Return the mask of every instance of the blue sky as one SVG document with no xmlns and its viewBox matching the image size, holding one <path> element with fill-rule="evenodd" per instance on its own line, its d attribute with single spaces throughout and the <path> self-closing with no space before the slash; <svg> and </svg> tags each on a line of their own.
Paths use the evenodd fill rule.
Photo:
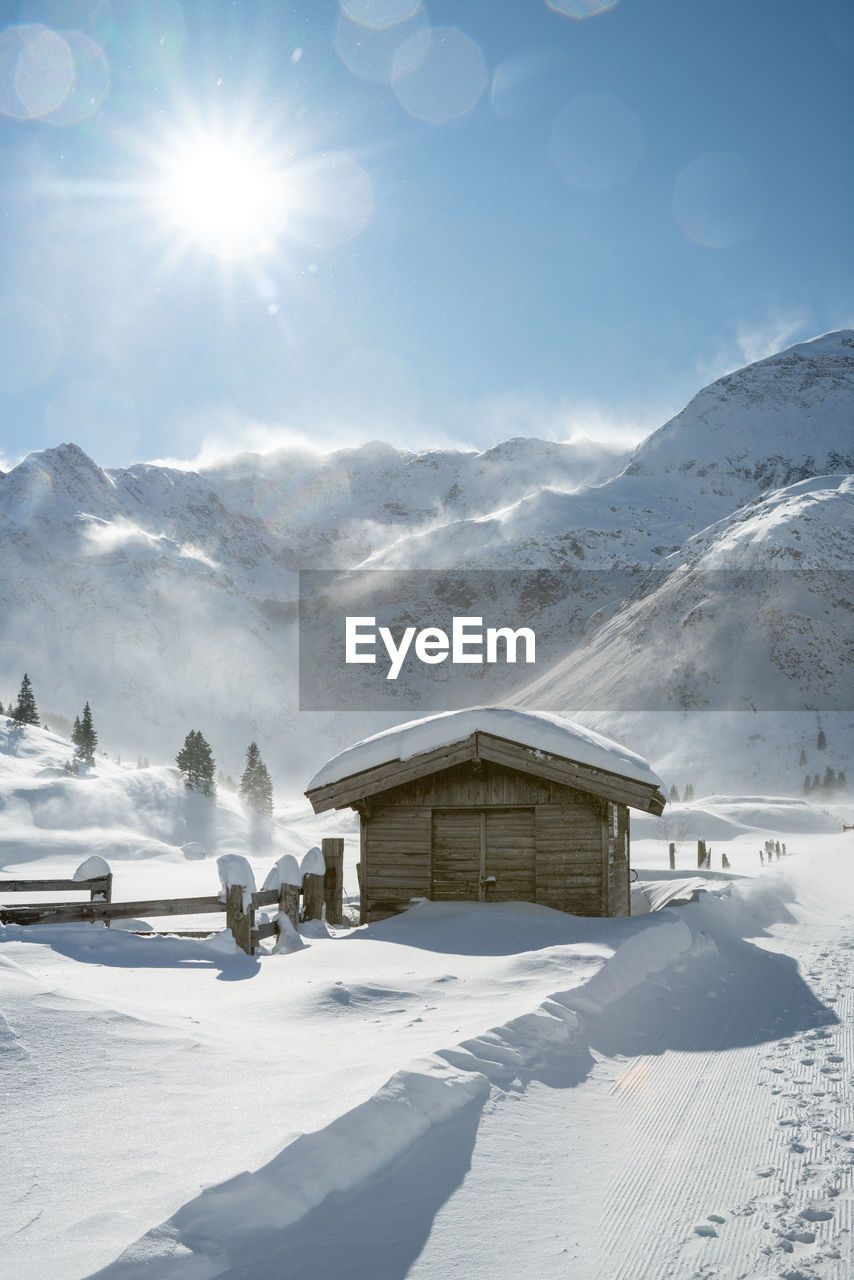
<svg viewBox="0 0 854 1280">
<path fill-rule="evenodd" d="M 0 7 L 0 409 L 5 460 L 72 438 L 105 466 L 166 457 L 189 459 L 304 437 L 322 448 L 379 437 L 407 447 L 489 446 L 514 434 L 635 440 L 664 421 L 715 375 L 812 334 L 854 323 L 851 241 L 854 6 L 844 0 L 717 0 L 551 0 L 340 0 L 233 4 L 217 0 L 34 0 Z"/>
</svg>

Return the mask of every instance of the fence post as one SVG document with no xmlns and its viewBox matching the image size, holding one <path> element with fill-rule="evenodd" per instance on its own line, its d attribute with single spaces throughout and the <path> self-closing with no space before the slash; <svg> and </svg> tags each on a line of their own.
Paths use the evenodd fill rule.
<svg viewBox="0 0 854 1280">
<path fill-rule="evenodd" d="M 706 857 L 706 849 L 704 840 L 698 840 L 697 845 L 697 864 L 698 868 L 702 868 L 704 865 Z"/>
<path fill-rule="evenodd" d="M 254 908 L 250 907 L 249 911 L 244 911 L 243 904 L 244 887 L 240 885 L 232 885 L 228 888 L 226 902 L 226 924 L 231 931 L 236 945 L 248 955 L 253 955 L 252 936 L 252 931 L 254 924 Z"/>
<path fill-rule="evenodd" d="M 343 864 L 344 842 L 343 838 L 325 837 L 320 841 L 326 869 L 324 877 L 324 900 L 327 922 L 337 925 L 342 924 L 343 894 Z"/>
<path fill-rule="evenodd" d="M 302 892 L 303 896 L 303 920 L 322 919 L 324 892 L 324 876 L 308 873 L 303 878 Z"/>
<path fill-rule="evenodd" d="M 669 866 L 671 870 L 676 870 L 676 846 L 674 842 L 669 842 Z"/>
<path fill-rule="evenodd" d="M 279 911 L 286 915 L 295 929 L 298 929 L 299 919 L 299 906 L 300 888 L 296 885 L 281 883 L 279 887 Z"/>
<path fill-rule="evenodd" d="M 110 903 L 112 899 L 112 888 L 113 874 L 111 870 L 103 879 L 103 890 L 90 889 L 90 902 L 100 901 Z M 110 920 L 105 918 L 104 923 L 106 928 L 110 928 Z"/>
</svg>

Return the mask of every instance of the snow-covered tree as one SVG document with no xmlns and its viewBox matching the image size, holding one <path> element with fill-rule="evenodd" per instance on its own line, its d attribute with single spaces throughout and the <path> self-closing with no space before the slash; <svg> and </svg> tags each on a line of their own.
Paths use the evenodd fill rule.
<svg viewBox="0 0 854 1280">
<path fill-rule="evenodd" d="M 183 746 L 176 757 L 178 768 L 184 776 L 185 786 L 190 790 L 197 791 L 207 796 L 213 796 L 216 790 L 215 773 L 215 764 L 210 746 L 199 731 L 189 731 Z"/>
<path fill-rule="evenodd" d="M 804 779 L 803 788 L 803 794 L 805 797 L 810 795 L 812 792 L 812 784 L 810 776 L 806 775 Z"/>
<path fill-rule="evenodd" d="M 694 799 L 694 790 L 693 786 L 690 782 L 685 789 L 684 798 L 684 802 L 688 802 Z"/>
<path fill-rule="evenodd" d="M 265 817 L 271 817 L 273 806 L 273 789 L 268 770 L 261 757 L 260 751 L 256 743 L 252 742 L 247 749 L 245 769 L 241 777 L 239 791 L 244 802 L 256 812 Z"/>
<path fill-rule="evenodd" d="M 669 790 L 669 798 L 670 802 L 679 803 L 679 795 L 677 787 L 673 783 Z"/>
<path fill-rule="evenodd" d="M 21 726 L 26 725 L 39 725 L 40 719 L 31 684 L 28 676 L 25 672 L 19 691 L 17 702 L 11 714 L 15 723 Z"/>
</svg>

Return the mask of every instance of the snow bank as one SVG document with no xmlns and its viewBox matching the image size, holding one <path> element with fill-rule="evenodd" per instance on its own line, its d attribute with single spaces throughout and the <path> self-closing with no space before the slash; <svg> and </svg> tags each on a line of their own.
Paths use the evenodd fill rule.
<svg viewBox="0 0 854 1280">
<path fill-rule="evenodd" d="M 530 712 L 502 706 L 484 706 L 443 713 L 399 725 L 362 740 L 327 761 L 307 785 L 309 791 L 394 760 L 403 760 L 453 743 L 481 731 L 551 754 L 661 788 L 663 784 L 644 759 L 614 741 L 563 717 L 545 712 Z"/>
<path fill-rule="evenodd" d="M 662 817 L 653 819 L 642 813 L 632 816 L 632 833 L 634 838 L 644 838 L 728 840 L 754 831 L 784 839 L 793 834 L 829 834 L 838 831 L 838 823 L 832 820 L 827 813 L 808 801 L 781 797 L 711 795 L 686 804 L 668 804 Z"/>
<path fill-rule="evenodd" d="M 217 860 L 217 866 L 222 888 L 219 896 L 221 901 L 225 901 L 230 888 L 237 885 L 243 888 L 243 910 L 248 911 L 251 906 L 251 896 L 256 890 L 254 875 L 248 860 L 241 855 L 229 854 L 220 856 Z"/>
</svg>

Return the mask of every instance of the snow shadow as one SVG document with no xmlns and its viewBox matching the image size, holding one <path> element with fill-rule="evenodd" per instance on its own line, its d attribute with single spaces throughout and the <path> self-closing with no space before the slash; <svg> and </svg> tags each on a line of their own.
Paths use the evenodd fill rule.
<svg viewBox="0 0 854 1280">
<path fill-rule="evenodd" d="M 260 971 L 260 960 L 237 951 L 230 939 L 215 934 L 211 940 L 182 938 L 175 936 L 140 936 L 118 929 L 107 930 L 91 924 L 6 926 L 2 933 L 6 940 L 41 944 L 79 963 L 134 969 L 147 968 L 205 968 L 219 970 L 218 981 L 243 981 L 253 977 Z"/>
<path fill-rule="evenodd" d="M 471 1102 L 447 1122 L 433 1125 L 406 1153 L 381 1172 L 345 1193 L 334 1193 L 294 1225 L 278 1231 L 256 1230 L 235 1249 L 242 1261 L 219 1275 L 217 1280 L 282 1280 L 283 1275 L 299 1276 L 301 1280 L 325 1280 L 344 1275 L 350 1280 L 403 1280 L 422 1251 L 441 1207 L 458 1189 L 469 1170 L 482 1111 L 482 1102 Z M 123 1271 L 110 1269 L 98 1275 L 107 1280 L 122 1280 Z"/>
</svg>

